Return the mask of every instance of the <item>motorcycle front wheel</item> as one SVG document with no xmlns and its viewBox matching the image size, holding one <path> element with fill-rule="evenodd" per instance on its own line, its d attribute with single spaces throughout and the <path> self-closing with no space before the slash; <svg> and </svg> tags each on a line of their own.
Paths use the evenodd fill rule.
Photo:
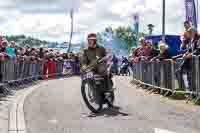
<svg viewBox="0 0 200 133">
<path fill-rule="evenodd" d="M 93 83 L 89 81 L 84 81 L 83 83 L 82 81 L 81 93 L 84 101 L 86 105 L 89 109 L 90 110 L 94 113 L 98 113 L 102 110 L 103 104 L 103 100 L 101 94 L 98 93 L 97 90 L 95 90 Z"/>
</svg>

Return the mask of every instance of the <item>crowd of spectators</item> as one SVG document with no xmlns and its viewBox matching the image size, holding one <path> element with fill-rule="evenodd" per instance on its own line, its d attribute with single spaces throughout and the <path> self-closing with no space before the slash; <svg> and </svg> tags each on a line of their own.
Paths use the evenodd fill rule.
<svg viewBox="0 0 200 133">
<path fill-rule="evenodd" d="M 147 40 L 143 37 L 139 39 L 139 47 L 133 49 L 132 54 L 132 60 L 131 60 L 133 64 L 142 61 L 151 62 L 158 61 L 156 62 L 165 61 L 170 61 L 171 63 L 175 63 L 177 59 L 181 58 L 183 61 L 179 68 L 175 73 L 178 80 L 179 86 L 182 86 L 181 83 L 184 83 L 184 88 L 186 88 L 186 91 L 193 91 L 191 90 L 192 82 L 193 82 L 191 77 L 192 67 L 192 58 L 197 55 L 200 55 L 200 36 L 197 31 L 191 24 L 189 21 L 185 21 L 184 24 L 185 30 L 183 34 L 181 36 L 181 41 L 182 43 L 180 48 L 181 52 L 179 55 L 174 57 L 170 55 L 168 44 L 167 45 L 164 39 L 163 39 L 159 42 L 158 47 L 160 49 L 156 49 L 152 43 L 152 41 Z"/>
<path fill-rule="evenodd" d="M 69 69 L 75 74 L 79 74 L 79 59 L 78 54 L 70 53 L 61 53 L 56 51 L 56 50 L 45 48 L 36 48 L 26 47 L 26 48 L 15 45 L 17 44 L 13 41 L 9 42 L 4 38 L 2 38 L 0 42 L 0 60 L 1 62 L 8 61 L 19 62 L 23 61 L 24 62 L 40 63 L 43 62 L 43 75 L 47 75 L 49 74 L 56 73 L 56 63 L 59 62 L 63 62 L 63 64 L 68 64 L 68 65 L 69 66 L 65 67 L 66 65 L 63 65 L 63 70 L 61 71 L 65 72 L 67 70 L 65 69 Z M 0 73 L 0 77 L 2 80 L 2 73 Z M 1 65 L 0 66 L 1 67 L 2 67 Z"/>
</svg>

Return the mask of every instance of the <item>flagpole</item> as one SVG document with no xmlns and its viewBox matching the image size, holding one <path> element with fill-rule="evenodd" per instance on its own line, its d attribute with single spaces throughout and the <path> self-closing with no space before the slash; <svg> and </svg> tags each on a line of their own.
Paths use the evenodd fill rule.
<svg viewBox="0 0 200 133">
<path fill-rule="evenodd" d="M 73 29 L 74 17 L 73 19 L 74 13 L 72 8 L 70 12 L 71 24 L 71 29 L 69 42 L 68 53 L 70 52 L 71 48 L 71 44 L 73 33 Z"/>
<path fill-rule="evenodd" d="M 166 16 L 165 11 L 165 7 L 166 9 L 165 4 L 166 6 L 165 0 L 163 0 L 162 6 L 163 5 L 162 11 L 163 9 L 162 14 L 162 36 L 164 40 L 165 38 L 165 14 Z"/>
<path fill-rule="evenodd" d="M 197 30 L 198 28 L 199 16 L 199 4 L 198 0 L 196 0 L 197 2 L 197 7 L 196 5 L 197 12 L 196 10 L 197 14 L 196 13 L 197 16 Z"/>
</svg>

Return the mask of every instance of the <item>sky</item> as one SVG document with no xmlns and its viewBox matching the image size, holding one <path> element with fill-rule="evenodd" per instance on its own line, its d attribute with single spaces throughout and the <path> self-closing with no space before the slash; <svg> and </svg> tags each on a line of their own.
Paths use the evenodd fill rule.
<svg viewBox="0 0 200 133">
<path fill-rule="evenodd" d="M 70 17 L 69 12 L 72 7 L 75 12 L 74 19 L 75 23 L 74 28 L 75 34 L 72 42 L 78 42 L 85 39 L 85 35 L 89 32 L 95 32 L 103 30 L 106 26 L 111 26 L 115 27 L 121 25 L 130 25 L 133 23 L 132 18 L 133 13 L 139 13 L 140 17 L 140 32 L 147 32 L 147 28 L 146 25 L 150 23 L 156 25 L 155 29 L 154 34 L 161 34 L 162 20 L 162 0 L 2 0 L 0 3 L 0 30 L 1 34 L 12 35 L 24 34 L 33 37 L 46 40 L 53 41 L 69 41 L 70 23 Z M 185 18 L 184 5 L 184 0 L 166 0 L 166 34 L 180 34 L 183 30 L 183 22 Z"/>
</svg>

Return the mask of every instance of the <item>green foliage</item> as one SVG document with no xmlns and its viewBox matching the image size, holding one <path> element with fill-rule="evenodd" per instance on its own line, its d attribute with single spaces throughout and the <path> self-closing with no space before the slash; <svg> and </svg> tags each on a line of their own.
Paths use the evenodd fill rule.
<svg viewBox="0 0 200 133">
<path fill-rule="evenodd" d="M 136 46 L 137 39 L 136 35 L 133 31 L 130 26 L 126 27 L 124 26 L 121 26 L 117 27 L 115 30 L 114 28 L 114 33 L 120 40 L 124 41 L 126 46 L 124 47 L 126 48 L 130 51 L 133 46 Z"/>
<path fill-rule="evenodd" d="M 26 37 L 25 35 L 19 35 L 15 36 L 11 35 L 12 36 L 5 36 L 6 38 L 9 42 L 13 41 L 15 42 L 21 47 L 29 46 L 30 47 L 39 47 L 43 45 L 46 45 L 50 42 L 44 41 L 30 37 Z"/>
<path fill-rule="evenodd" d="M 103 40 L 102 36 L 100 32 L 97 32 L 97 44 L 99 45 L 103 44 Z"/>
</svg>

